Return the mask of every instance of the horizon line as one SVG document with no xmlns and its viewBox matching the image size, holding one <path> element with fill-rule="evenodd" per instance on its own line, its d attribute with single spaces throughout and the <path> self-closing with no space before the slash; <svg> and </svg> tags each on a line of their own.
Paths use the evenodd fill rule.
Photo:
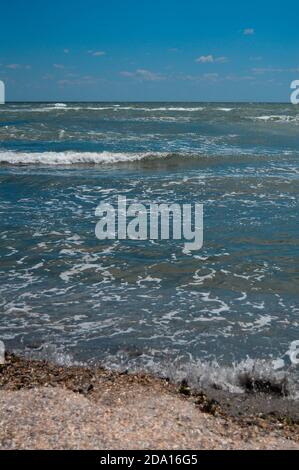
<svg viewBox="0 0 299 470">
<path fill-rule="evenodd" d="M 237 103 L 248 104 L 293 104 L 289 101 L 272 101 L 250 100 L 237 100 L 233 101 L 227 100 L 180 100 L 62 100 L 56 99 L 58 100 L 7 100 L 3 105 L 7 104 L 22 103 L 76 103 L 232 103 L 239 104 Z"/>
</svg>

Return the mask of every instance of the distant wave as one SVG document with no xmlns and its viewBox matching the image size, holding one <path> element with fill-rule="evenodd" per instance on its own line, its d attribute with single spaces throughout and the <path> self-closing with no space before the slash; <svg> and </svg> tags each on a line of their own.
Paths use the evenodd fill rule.
<svg viewBox="0 0 299 470">
<path fill-rule="evenodd" d="M 149 111 L 149 112 L 154 111 L 152 112 L 161 111 L 166 111 L 185 112 L 192 112 L 201 111 L 205 110 L 205 107 L 162 107 L 158 108 L 133 108 L 131 109 Z"/>
<path fill-rule="evenodd" d="M 53 107 L 60 108 L 65 108 L 68 106 L 64 103 L 57 103 L 53 105 L 55 106 Z"/>
<path fill-rule="evenodd" d="M 229 112 L 233 110 L 235 108 L 227 108 L 221 107 L 223 108 L 216 108 L 217 111 Z"/>
<path fill-rule="evenodd" d="M 10 112 L 30 112 L 41 113 L 55 111 L 115 111 L 113 112 L 122 111 L 153 112 L 195 112 L 204 111 L 206 108 L 202 106 L 192 107 L 179 107 L 173 106 L 155 107 L 145 107 L 130 105 L 131 106 L 111 105 L 102 105 L 98 106 L 94 105 L 76 105 L 61 103 L 54 104 L 49 104 L 45 106 L 14 108 L 7 108 L 1 109 L 1 111 Z M 225 110 L 229 111 L 231 109 L 223 109 L 221 110 L 225 111 Z"/>
<path fill-rule="evenodd" d="M 248 118 L 257 121 L 263 121 L 268 122 L 266 121 L 275 122 L 299 122 L 299 115 L 294 116 L 286 115 L 261 115 L 263 116 L 258 116 L 250 117 Z"/>
</svg>

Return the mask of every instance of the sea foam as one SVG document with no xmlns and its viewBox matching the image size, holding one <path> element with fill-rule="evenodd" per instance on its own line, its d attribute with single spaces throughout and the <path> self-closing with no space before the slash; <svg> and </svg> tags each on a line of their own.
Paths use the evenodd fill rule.
<svg viewBox="0 0 299 470">
<path fill-rule="evenodd" d="M 110 164 L 131 162 L 144 160 L 150 158 L 164 158 L 169 154 L 162 152 L 147 152 L 133 153 L 101 152 L 76 152 L 72 151 L 62 152 L 44 152 L 38 153 L 30 152 L 18 152 L 8 151 L 6 152 L 0 152 L 0 164 L 19 165 L 49 165 L 54 166 L 80 164 Z"/>
</svg>

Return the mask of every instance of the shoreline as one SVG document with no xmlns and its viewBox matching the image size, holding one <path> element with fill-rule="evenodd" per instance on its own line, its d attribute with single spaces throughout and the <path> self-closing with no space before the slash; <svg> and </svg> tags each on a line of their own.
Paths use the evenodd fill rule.
<svg viewBox="0 0 299 470">
<path fill-rule="evenodd" d="M 211 389 L 203 392 L 191 390 L 186 382 L 175 384 L 167 380 L 145 374 L 116 373 L 102 368 L 77 366 L 65 367 L 42 361 L 30 360 L 7 353 L 5 364 L 0 366 L 0 449 L 97 449 L 101 450 L 160 449 L 299 449 L 299 413 L 297 404 L 278 395 L 275 390 L 237 395 Z"/>
</svg>

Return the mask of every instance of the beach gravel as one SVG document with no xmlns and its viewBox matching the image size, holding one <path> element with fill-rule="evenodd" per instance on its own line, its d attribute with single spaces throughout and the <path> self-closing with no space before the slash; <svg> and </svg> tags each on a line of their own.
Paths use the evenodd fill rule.
<svg viewBox="0 0 299 470">
<path fill-rule="evenodd" d="M 279 424 L 271 426 L 265 421 L 241 423 L 231 417 L 223 416 L 219 412 L 207 413 L 202 411 L 195 400 L 181 394 L 165 381 L 150 378 L 108 373 L 94 377 L 86 373 L 89 381 L 93 382 L 79 390 L 71 389 L 68 379 L 74 372 L 64 372 L 65 385 L 60 381 L 56 387 L 51 384 L 42 384 L 30 387 L 27 381 L 24 387 L 20 385 L 22 373 L 17 377 L 17 383 L 8 381 L 6 372 L 13 369 L 9 366 L 2 374 L 2 380 L 0 388 L 0 449 L 62 449 L 129 450 L 133 449 L 152 450 L 165 449 L 169 450 L 246 449 L 299 449 L 298 435 L 289 433 Z M 41 363 L 27 366 L 36 379 L 38 372 L 47 367 Z M 56 382 L 58 377 L 56 369 Z"/>
</svg>

